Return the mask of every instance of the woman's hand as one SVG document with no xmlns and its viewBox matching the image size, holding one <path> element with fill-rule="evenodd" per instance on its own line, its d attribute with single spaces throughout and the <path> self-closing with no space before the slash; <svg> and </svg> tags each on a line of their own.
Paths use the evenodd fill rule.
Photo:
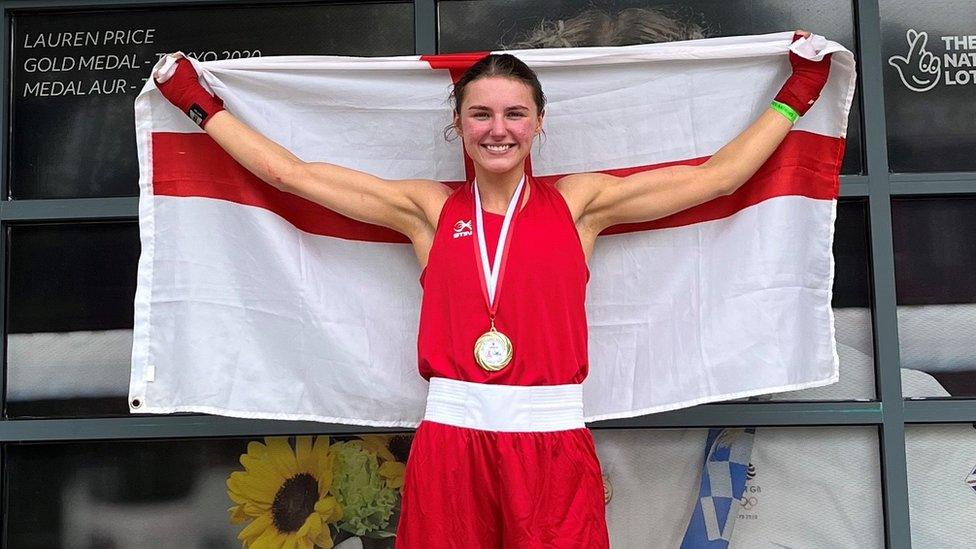
<svg viewBox="0 0 976 549">
<path fill-rule="evenodd" d="M 790 51 L 789 58 L 793 69 L 793 73 L 776 96 L 775 100 L 789 106 L 801 116 L 805 114 L 817 99 L 826 84 L 829 72 L 831 54 L 825 55 L 821 61 L 812 61 L 803 58 Z M 793 37 L 793 42 L 803 38 L 809 38 L 812 33 L 798 28 Z"/>
<path fill-rule="evenodd" d="M 180 58 L 176 63 L 174 72 L 168 78 L 161 82 L 159 75 L 154 75 L 156 86 L 165 98 L 187 115 L 202 128 L 210 119 L 214 115 L 224 109 L 222 100 L 206 91 L 199 83 L 199 78 L 191 63 L 186 58 Z"/>
<path fill-rule="evenodd" d="M 280 190 L 300 196 L 350 218 L 390 228 L 408 236 L 413 242 L 423 265 L 441 208 L 452 189 L 438 182 L 422 180 L 388 181 L 369 174 L 327 163 L 302 161 L 294 154 L 247 125 L 224 109 L 222 100 L 204 89 L 192 64 L 182 57 L 163 74 L 153 74 L 156 84 L 163 96 L 202 127 L 211 138 L 238 163 L 261 180 Z"/>
<path fill-rule="evenodd" d="M 696 166 L 680 165 L 645 171 L 623 177 L 600 174 L 578 174 L 565 177 L 557 182 L 557 187 L 566 198 L 578 227 L 589 236 L 583 244 L 591 243 L 601 231 L 612 225 L 648 221 L 666 216 L 724 195 L 731 194 L 750 178 L 773 153 L 792 128 L 792 122 L 772 109 L 767 109 L 756 121 L 715 153 L 704 163 Z M 776 98 L 801 114 L 807 111 L 819 95 L 826 83 L 830 65 L 830 54 L 821 61 L 810 61 L 790 52 L 789 57 L 794 71 Z M 793 41 L 812 36 L 808 31 L 796 30 Z"/>
</svg>

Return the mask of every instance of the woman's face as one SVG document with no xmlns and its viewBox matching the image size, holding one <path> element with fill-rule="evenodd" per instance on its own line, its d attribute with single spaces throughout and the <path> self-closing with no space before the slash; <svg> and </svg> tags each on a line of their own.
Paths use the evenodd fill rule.
<svg viewBox="0 0 976 549">
<path fill-rule="evenodd" d="M 466 86 L 460 115 L 455 114 L 455 124 L 462 139 L 466 150 L 476 165 L 488 172 L 502 174 L 521 167 L 524 160 L 530 151 L 533 139 L 541 130 L 542 116 L 537 110 L 531 88 L 519 80 L 497 76 L 476 79 Z"/>
</svg>

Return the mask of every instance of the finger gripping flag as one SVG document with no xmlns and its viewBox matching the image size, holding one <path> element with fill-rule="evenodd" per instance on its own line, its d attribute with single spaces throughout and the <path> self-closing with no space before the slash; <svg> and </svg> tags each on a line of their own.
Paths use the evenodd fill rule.
<svg viewBox="0 0 976 549">
<path fill-rule="evenodd" d="M 417 373 L 416 340 L 420 302 L 419 269 L 407 238 L 393 231 L 358 222 L 262 183 L 230 158 L 196 125 L 161 96 L 150 78 L 135 104 L 140 173 L 140 223 L 142 254 L 139 262 L 129 408 L 140 413 L 200 412 L 236 416 L 408 427 L 417 425 L 424 412 L 426 383 Z M 826 385 L 839 379 L 830 302 L 834 266 L 831 250 L 840 168 L 855 79 L 853 54 L 828 40 L 816 55 L 832 52 L 830 78 L 819 100 L 792 130 L 769 161 L 735 193 L 658 220 L 609 228 L 595 243 L 587 298 L 590 374 L 583 386 L 587 420 L 627 417 L 725 399 Z M 531 152 L 531 174 L 545 185 L 569 173 L 602 172 L 621 175 L 673 165 L 702 163 L 762 114 L 788 75 L 791 32 L 623 47 L 514 51 L 538 73 L 547 96 L 546 139 Z M 427 178 L 455 185 L 471 177 L 459 141 L 444 141 L 443 130 L 451 121 L 448 87 L 477 55 L 370 58 L 327 57 L 279 57 L 193 63 L 206 85 L 222 98 L 230 112 L 306 161 L 331 162 L 391 179 Z"/>
</svg>

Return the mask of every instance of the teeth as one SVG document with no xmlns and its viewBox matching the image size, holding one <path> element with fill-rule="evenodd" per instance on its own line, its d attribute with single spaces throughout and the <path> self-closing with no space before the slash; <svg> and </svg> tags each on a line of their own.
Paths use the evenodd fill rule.
<svg viewBox="0 0 976 549">
<path fill-rule="evenodd" d="M 486 145 L 486 149 L 487 148 L 491 151 L 498 152 L 502 152 L 509 149 L 513 145 Z"/>
</svg>

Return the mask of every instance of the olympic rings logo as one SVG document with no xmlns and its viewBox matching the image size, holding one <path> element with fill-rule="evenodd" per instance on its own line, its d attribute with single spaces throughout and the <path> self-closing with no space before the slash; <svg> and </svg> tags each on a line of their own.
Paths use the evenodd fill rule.
<svg viewBox="0 0 976 549">
<path fill-rule="evenodd" d="M 743 509 L 748 510 L 755 508 L 758 504 L 758 498 L 753 496 L 748 496 L 740 499 L 740 503 Z"/>
</svg>

